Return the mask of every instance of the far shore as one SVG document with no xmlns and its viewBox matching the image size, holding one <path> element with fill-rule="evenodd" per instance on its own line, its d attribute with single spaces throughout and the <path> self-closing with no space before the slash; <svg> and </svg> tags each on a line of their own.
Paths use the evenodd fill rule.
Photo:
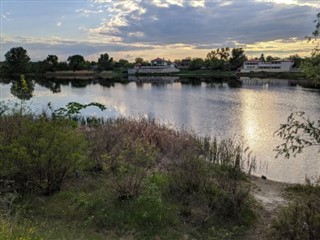
<svg viewBox="0 0 320 240">
<path fill-rule="evenodd" d="M 172 73 L 159 73 L 137 74 L 132 76 L 164 76 L 187 77 L 213 77 L 228 78 L 239 77 L 262 78 L 269 78 L 288 79 L 301 80 L 306 79 L 305 73 L 299 72 L 256 72 L 244 73 L 233 71 L 193 70 L 181 70 L 180 72 Z M 72 70 L 66 71 L 60 71 L 41 73 L 26 73 L 25 76 L 43 76 L 47 78 L 68 79 L 83 79 L 106 78 L 124 78 L 128 76 L 126 69 L 120 70 L 113 71 L 103 71 L 101 72 L 85 70 L 73 71 Z M 4 76 L 4 75 L 0 73 L 0 76 Z"/>
</svg>

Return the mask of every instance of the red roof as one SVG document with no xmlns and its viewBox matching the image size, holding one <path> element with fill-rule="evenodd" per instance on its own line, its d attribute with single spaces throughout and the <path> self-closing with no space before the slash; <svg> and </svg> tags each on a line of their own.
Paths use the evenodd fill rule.
<svg viewBox="0 0 320 240">
<path fill-rule="evenodd" d="M 156 61 L 157 62 L 162 61 L 166 61 L 167 63 L 167 61 L 163 59 L 158 57 L 159 58 L 157 58 L 153 60 L 151 60 L 152 62 Z"/>
</svg>

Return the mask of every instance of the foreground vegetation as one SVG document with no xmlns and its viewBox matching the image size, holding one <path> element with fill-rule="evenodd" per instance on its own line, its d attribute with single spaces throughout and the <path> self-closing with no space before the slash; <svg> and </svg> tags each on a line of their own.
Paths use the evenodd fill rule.
<svg viewBox="0 0 320 240">
<path fill-rule="evenodd" d="M 254 221 L 253 202 L 250 192 L 250 184 L 246 174 L 242 171 L 252 160 L 242 145 L 230 140 L 217 141 L 199 137 L 185 131 L 178 131 L 159 124 L 154 121 L 126 119 L 108 120 L 86 119 L 83 126 L 71 119 L 83 105 L 73 105 L 66 109 L 60 109 L 50 114 L 35 115 L 11 110 L 2 106 L 0 120 L 0 223 L 0 239 L 115 239 L 120 238 L 157 239 L 177 239 L 187 236 L 197 239 L 235 239 L 242 235 L 247 227 Z"/>
</svg>

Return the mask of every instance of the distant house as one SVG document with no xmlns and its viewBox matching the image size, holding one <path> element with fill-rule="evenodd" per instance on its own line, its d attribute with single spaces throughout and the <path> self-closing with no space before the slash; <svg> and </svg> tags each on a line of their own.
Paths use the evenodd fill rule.
<svg viewBox="0 0 320 240">
<path fill-rule="evenodd" d="M 261 71 L 270 72 L 288 72 L 292 70 L 292 65 L 293 67 L 294 62 L 290 60 L 277 60 L 269 62 L 265 62 L 260 60 L 247 60 L 249 61 L 245 61 L 241 69 L 239 70 L 242 72 L 263 72 Z"/>
<path fill-rule="evenodd" d="M 140 64 L 136 64 L 133 69 L 128 69 L 128 73 L 129 75 L 140 74 L 140 73 L 145 74 L 164 73 L 170 73 L 179 72 L 179 69 L 176 68 L 174 64 L 170 61 L 165 60 L 164 58 L 159 58 L 158 56 L 158 58 L 151 60 L 149 66 L 143 66 Z"/>
<path fill-rule="evenodd" d="M 164 59 L 165 58 L 159 58 L 158 56 L 158 58 L 151 60 L 151 65 L 154 66 L 170 66 L 171 64 L 171 62 Z"/>
</svg>

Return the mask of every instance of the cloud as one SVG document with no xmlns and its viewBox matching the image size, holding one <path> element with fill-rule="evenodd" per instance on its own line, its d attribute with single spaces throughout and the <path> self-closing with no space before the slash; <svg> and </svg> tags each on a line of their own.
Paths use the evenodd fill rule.
<svg viewBox="0 0 320 240">
<path fill-rule="evenodd" d="M 196 44 L 200 47 L 204 45 L 214 45 L 217 43 L 224 44 L 230 41 L 241 42 L 245 44 L 260 41 L 265 41 L 298 37 L 302 37 L 311 32 L 313 16 L 316 14 L 316 9 L 306 4 L 290 4 L 282 5 L 264 2 L 242 1 L 225 2 L 221 1 L 193 1 L 169 0 L 137 1 L 130 0 L 114 3 L 109 3 L 108 10 L 113 15 L 109 18 L 105 18 L 100 25 L 89 29 L 90 34 L 94 34 L 102 36 L 111 36 L 119 38 L 125 43 L 144 42 L 150 44 L 173 44 L 177 43 Z"/>
<path fill-rule="evenodd" d="M 285 5 L 303 6 L 308 6 L 316 8 L 320 8 L 320 4 L 318 0 L 255 0 L 258 2 L 262 2 L 278 4 Z"/>
<path fill-rule="evenodd" d="M 79 15 L 86 17 L 90 17 L 92 15 L 99 14 L 104 12 L 103 9 L 92 10 L 86 9 L 78 9 L 74 12 L 81 14 Z"/>
<path fill-rule="evenodd" d="M 10 21 L 10 17 L 11 13 L 9 12 L 3 12 L 5 13 L 1 13 L 1 18 L 5 20 L 6 21 Z"/>
<path fill-rule="evenodd" d="M 63 12 L 63 14 L 68 14 L 65 19 L 55 16 L 56 26 L 61 27 L 57 30 L 47 31 L 31 38 L 22 36 L 12 37 L 7 36 L 3 48 L 5 50 L 12 46 L 20 45 L 25 46 L 33 59 L 42 59 L 49 54 L 56 54 L 64 58 L 77 53 L 93 58 L 104 52 L 112 53 L 115 58 L 132 58 L 139 56 L 149 59 L 159 56 L 169 58 L 204 57 L 208 51 L 222 47 L 243 47 L 247 53 L 254 54 L 260 52 L 283 54 L 289 53 L 291 49 L 300 53 L 309 51 L 309 45 L 302 44 L 304 36 L 313 31 L 313 21 L 320 8 L 316 8 L 318 1 L 285 0 L 259 0 L 245 1 L 233 0 L 227 1 L 181 0 L 90 0 L 86 4 L 78 3 L 76 8 L 70 9 L 71 13 Z M 31 30 L 23 35 L 33 36 Z M 55 34 L 61 38 L 52 37 L 47 33 Z"/>
</svg>

